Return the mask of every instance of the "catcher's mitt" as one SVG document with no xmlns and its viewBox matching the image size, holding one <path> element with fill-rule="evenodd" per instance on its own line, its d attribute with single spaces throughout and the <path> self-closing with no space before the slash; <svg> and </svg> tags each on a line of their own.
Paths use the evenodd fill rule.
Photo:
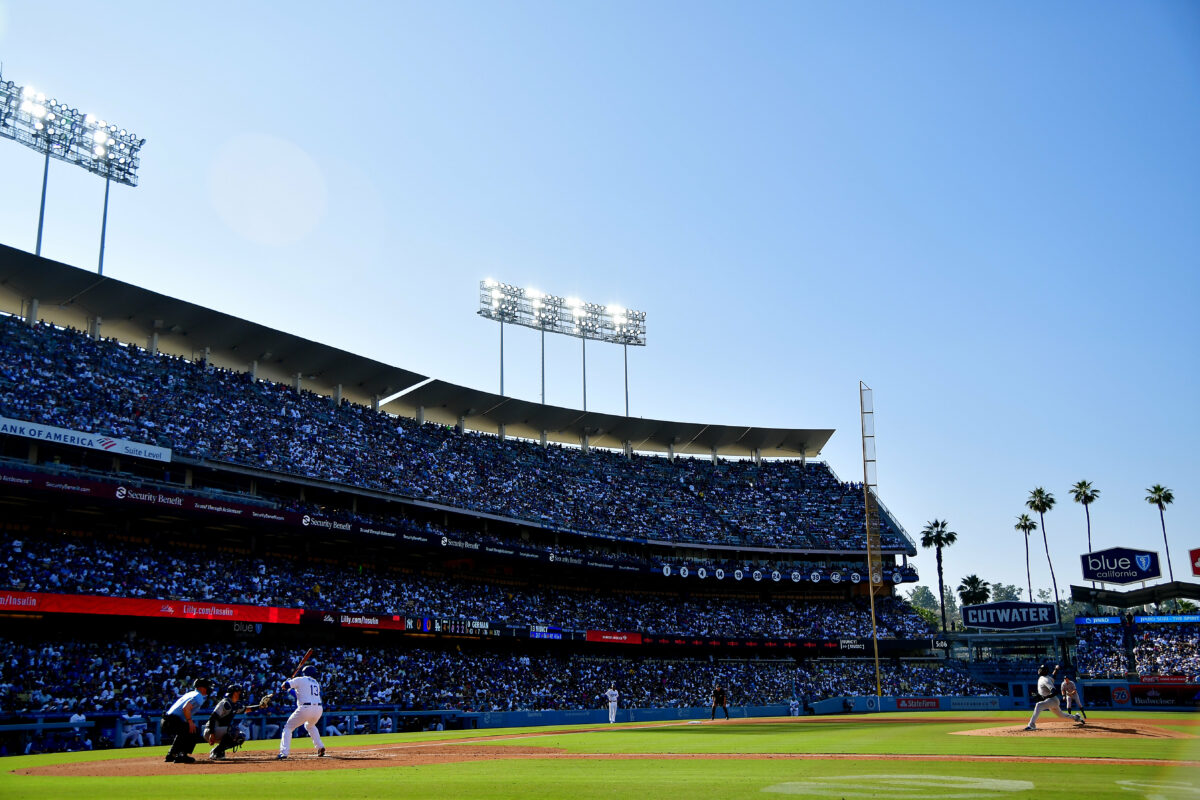
<svg viewBox="0 0 1200 800">
<path fill-rule="evenodd" d="M 269 693 L 264 695 L 263 695 L 256 707 L 259 708 L 266 708 L 274 699 L 274 693 Z"/>
</svg>

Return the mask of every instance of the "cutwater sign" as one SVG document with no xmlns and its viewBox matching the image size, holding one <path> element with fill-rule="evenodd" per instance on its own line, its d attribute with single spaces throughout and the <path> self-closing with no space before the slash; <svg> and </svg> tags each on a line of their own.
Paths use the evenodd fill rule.
<svg viewBox="0 0 1200 800">
<path fill-rule="evenodd" d="M 1105 583 L 1124 584 L 1139 582 L 1161 577 L 1158 555 L 1156 552 L 1127 548 L 1112 548 L 1081 555 L 1083 579 Z"/>
<path fill-rule="evenodd" d="M 1014 630 L 1045 627 L 1057 624 L 1058 616 L 1054 604 L 1003 601 L 972 606 L 965 606 L 961 609 L 964 626 L 971 627 L 1004 630 Z"/>
</svg>

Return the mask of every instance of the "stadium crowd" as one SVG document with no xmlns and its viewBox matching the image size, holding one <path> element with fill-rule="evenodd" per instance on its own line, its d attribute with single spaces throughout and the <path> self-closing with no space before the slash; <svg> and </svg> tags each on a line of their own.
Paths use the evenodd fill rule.
<svg viewBox="0 0 1200 800">
<path fill-rule="evenodd" d="M 1141 623 L 1135 633 L 1133 650 L 1138 674 L 1145 675 L 1169 675 L 1200 676 L 1200 623 Z"/>
<path fill-rule="evenodd" d="M 27 591 L 206 601 L 253 605 L 480 620 L 513 625 L 556 625 L 564 628 L 633 631 L 645 633 L 813 639 L 871 635 L 870 614 L 864 602 L 767 601 L 725 596 L 690 596 L 588 591 L 491 583 L 378 568 L 375 564 L 334 565 L 274 556 L 248 558 L 204 550 L 164 550 L 133 543 L 82 538 L 60 534 L 35 536 L 0 533 L 0 588 Z M 918 638 L 930 635 L 928 624 L 903 601 L 890 598 L 876 604 L 879 637 Z"/>
<path fill-rule="evenodd" d="M 1128 670 L 1128 664 L 1123 631 L 1120 625 L 1093 625 L 1076 624 L 1077 672 L 1080 677 L 1105 678 L 1124 678 Z"/>
<path fill-rule="evenodd" d="M 1132 671 L 1140 675 L 1200 676 L 1200 623 L 1145 621 L 1135 623 L 1130 619 L 1124 624 L 1076 624 L 1078 670 L 1081 676 L 1101 678 L 1123 678 L 1130 670 L 1129 652 L 1133 655 Z"/>
<path fill-rule="evenodd" d="M 823 463 L 733 461 L 714 464 L 705 459 L 668 459 L 552 446 L 465 432 L 394 416 L 351 403 L 334 404 L 330 398 L 236 372 L 41 323 L 30 327 L 16 317 L 0 316 L 0 416 L 171 447 L 179 454 L 323 479 L 571 529 L 642 539 L 826 549 L 855 549 L 864 544 L 861 488 L 840 482 Z M 910 546 L 885 516 L 882 537 L 888 547 Z"/>
<path fill-rule="evenodd" d="M 568 710 L 599 708 L 601 693 L 614 683 L 621 693 L 623 707 L 681 707 L 707 704 L 714 684 L 727 687 L 732 705 L 762 705 L 784 703 L 797 696 L 810 702 L 842 695 L 874 694 L 874 667 L 870 661 L 710 660 L 689 659 L 669 660 L 577 655 L 564 656 L 457 650 L 332 647 L 321 651 L 318 662 L 326 708 L 384 706 L 401 710 L 454 709 L 467 711 Z M 114 642 L 63 640 L 28 643 L 0 638 L 0 712 L 7 714 L 103 714 L 159 714 L 197 677 L 212 677 L 223 686 L 237 682 L 253 697 L 272 690 L 292 669 L 284 660 L 292 656 L 274 647 L 183 645 L 130 637 Z M 948 667 L 918 662 L 882 662 L 883 693 L 902 695 L 986 695 L 993 690 Z M 285 710 L 286 698 L 280 697 L 272 709 Z"/>
</svg>

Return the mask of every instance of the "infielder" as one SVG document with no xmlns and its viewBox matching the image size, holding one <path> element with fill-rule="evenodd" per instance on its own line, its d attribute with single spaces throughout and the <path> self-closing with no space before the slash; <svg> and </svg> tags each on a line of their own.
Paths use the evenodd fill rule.
<svg viewBox="0 0 1200 800">
<path fill-rule="evenodd" d="M 164 760 L 168 763 L 196 763 L 191 754 L 200 737 L 192 714 L 201 707 L 213 686 L 212 681 L 206 678 L 198 678 L 193 683 L 193 689 L 179 697 L 174 703 L 162 716 L 162 736 L 164 740 L 171 736 L 171 746 Z"/>
<path fill-rule="evenodd" d="M 615 723 L 617 711 L 619 694 L 615 687 L 614 683 L 602 696 L 607 698 L 608 702 L 609 724 Z"/>
<path fill-rule="evenodd" d="M 716 709 L 721 708 L 724 712 L 726 721 L 730 718 L 727 706 L 727 691 L 718 683 L 712 691 L 712 705 L 710 721 L 715 720 Z"/>
<path fill-rule="evenodd" d="M 1079 724 L 1083 721 L 1079 714 L 1065 714 L 1059 706 L 1058 690 L 1054 682 L 1053 675 L 1057 674 L 1060 667 L 1056 665 L 1052 672 L 1048 666 L 1043 664 L 1039 668 L 1039 677 L 1037 685 L 1038 695 L 1044 699 L 1035 704 L 1032 716 L 1024 730 L 1029 731 L 1036 730 L 1036 721 L 1042 711 L 1049 709 L 1061 718 L 1072 719 Z"/>
<path fill-rule="evenodd" d="M 1072 702 L 1078 708 L 1078 712 L 1084 721 L 1087 719 L 1086 712 L 1083 706 L 1081 697 L 1076 684 L 1071 678 L 1070 674 L 1064 674 L 1064 678 L 1061 685 L 1061 693 L 1064 698 L 1067 711 L 1070 712 L 1072 707 Z"/>
<path fill-rule="evenodd" d="M 324 756 L 326 751 L 318 731 L 317 724 L 323 713 L 320 686 L 315 679 L 318 673 L 315 666 L 310 665 L 303 668 L 300 676 L 286 681 L 282 685 L 283 690 L 293 692 L 296 700 L 296 707 L 283 727 L 280 749 L 277 759 L 282 760 L 288 758 L 290 752 L 292 732 L 301 725 L 305 727 L 311 738 L 318 757 Z"/>
</svg>

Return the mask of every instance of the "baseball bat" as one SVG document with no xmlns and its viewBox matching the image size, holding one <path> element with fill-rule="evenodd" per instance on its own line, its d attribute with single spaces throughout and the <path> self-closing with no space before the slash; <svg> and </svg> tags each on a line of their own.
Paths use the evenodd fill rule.
<svg viewBox="0 0 1200 800">
<path fill-rule="evenodd" d="M 314 652 L 314 648 L 310 648 L 304 655 L 297 665 L 295 670 L 290 678 L 294 678 L 299 674 L 301 670 L 312 656 Z"/>
</svg>

